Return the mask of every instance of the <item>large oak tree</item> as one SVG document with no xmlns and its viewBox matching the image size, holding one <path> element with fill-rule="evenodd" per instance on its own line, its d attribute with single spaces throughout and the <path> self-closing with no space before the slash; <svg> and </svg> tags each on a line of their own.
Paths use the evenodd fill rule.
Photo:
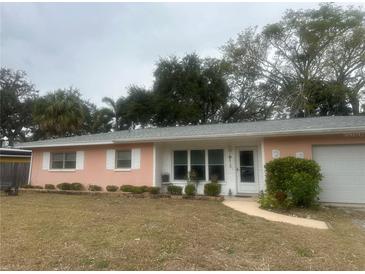
<svg viewBox="0 0 365 274">
<path fill-rule="evenodd" d="M 16 141 L 24 141 L 32 126 L 32 108 L 34 100 L 38 97 L 38 92 L 32 83 L 27 78 L 25 71 L 15 71 L 5 68 L 1 68 L 0 73 L 0 115 L 1 119 L 0 126 L 0 138 L 2 139 L 6 137 L 8 140 L 10 146 Z"/>
</svg>

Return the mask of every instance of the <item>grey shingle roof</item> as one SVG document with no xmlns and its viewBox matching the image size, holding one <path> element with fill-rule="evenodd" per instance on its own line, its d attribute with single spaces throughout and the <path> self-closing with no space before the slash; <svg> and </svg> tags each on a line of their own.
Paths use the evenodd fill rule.
<svg viewBox="0 0 365 274">
<path fill-rule="evenodd" d="M 173 127 L 138 129 L 129 131 L 125 130 L 107 133 L 94 134 L 70 137 L 44 140 L 40 141 L 22 143 L 18 143 L 15 147 L 26 148 L 47 146 L 66 146 L 77 145 L 117 143 L 158 141 L 184 139 L 193 139 L 238 136 L 274 136 L 295 134 L 328 133 L 350 132 L 365 131 L 365 116 L 337 116 L 335 117 L 301 118 L 295 119 L 236 123 Z"/>
</svg>

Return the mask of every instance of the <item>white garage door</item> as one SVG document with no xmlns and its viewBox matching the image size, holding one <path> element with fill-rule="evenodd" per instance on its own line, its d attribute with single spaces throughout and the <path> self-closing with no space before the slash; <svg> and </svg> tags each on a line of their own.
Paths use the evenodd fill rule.
<svg viewBox="0 0 365 274">
<path fill-rule="evenodd" d="M 313 159 L 319 163 L 324 177 L 321 183 L 322 191 L 320 195 L 320 200 L 324 202 L 351 203 L 365 203 L 365 145 L 333 145 L 329 146 L 313 146 Z"/>
</svg>

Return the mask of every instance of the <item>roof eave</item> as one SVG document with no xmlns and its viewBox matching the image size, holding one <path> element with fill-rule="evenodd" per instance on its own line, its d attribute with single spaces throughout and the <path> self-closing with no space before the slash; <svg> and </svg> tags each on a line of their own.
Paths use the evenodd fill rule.
<svg viewBox="0 0 365 274">
<path fill-rule="evenodd" d="M 365 132 L 365 127 L 355 127 L 357 128 L 336 129 L 300 130 L 301 131 L 296 130 L 288 131 L 278 131 L 266 133 L 257 132 L 247 133 L 241 133 L 219 134 L 190 136 L 173 138 L 174 137 L 160 137 L 144 139 L 142 138 L 138 138 L 126 140 L 113 140 L 113 143 L 120 144 L 124 143 L 147 142 L 152 142 L 175 141 L 196 140 L 209 139 L 243 137 L 269 137 L 292 136 L 298 136 L 318 134 L 336 134 L 353 133 L 355 129 L 357 133 L 358 132 Z"/>
<path fill-rule="evenodd" d="M 363 127 L 353 127 L 341 128 L 311 129 L 278 131 L 266 132 L 238 133 L 219 134 L 201 135 L 192 136 L 176 137 L 158 137 L 146 138 L 116 139 L 111 141 L 105 142 L 93 142 L 73 143 L 53 144 L 25 145 L 15 146 L 21 148 L 37 148 L 58 147 L 81 146 L 107 145 L 116 144 L 140 143 L 153 142 L 176 141 L 196 140 L 209 139 L 231 138 L 238 137 L 268 137 L 291 136 L 305 135 L 322 134 L 339 134 L 359 132 L 365 132 L 365 126 Z"/>
</svg>

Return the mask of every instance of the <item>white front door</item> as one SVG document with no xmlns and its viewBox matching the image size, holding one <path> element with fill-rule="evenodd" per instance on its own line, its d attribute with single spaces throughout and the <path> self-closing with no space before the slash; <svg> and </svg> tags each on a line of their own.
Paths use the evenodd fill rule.
<svg viewBox="0 0 365 274">
<path fill-rule="evenodd" d="M 238 193 L 258 193 L 258 177 L 257 166 L 258 162 L 257 157 L 257 148 L 239 148 L 237 151 L 237 167 L 236 169 L 237 175 Z"/>
</svg>

